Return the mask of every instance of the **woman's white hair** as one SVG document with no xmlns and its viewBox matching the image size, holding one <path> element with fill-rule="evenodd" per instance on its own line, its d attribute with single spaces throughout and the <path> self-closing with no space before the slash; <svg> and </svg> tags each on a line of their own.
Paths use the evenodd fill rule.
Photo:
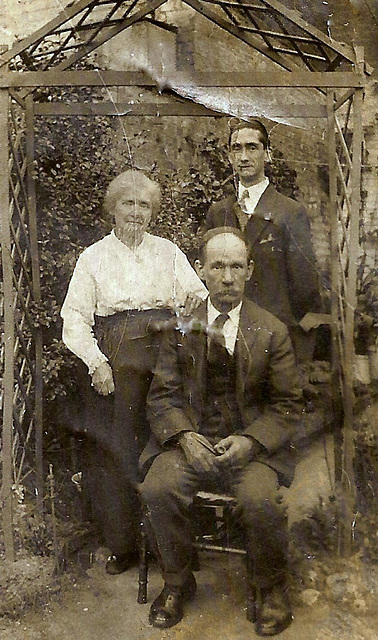
<svg viewBox="0 0 378 640">
<path fill-rule="evenodd" d="M 112 215 L 115 204 L 121 196 L 124 196 L 125 192 L 130 191 L 135 194 L 141 190 L 148 191 L 154 216 L 158 213 L 160 207 L 161 195 L 161 189 L 159 184 L 155 182 L 145 175 L 142 171 L 130 169 L 122 173 L 112 180 L 107 189 L 104 200 L 104 207 L 108 214 Z"/>
</svg>

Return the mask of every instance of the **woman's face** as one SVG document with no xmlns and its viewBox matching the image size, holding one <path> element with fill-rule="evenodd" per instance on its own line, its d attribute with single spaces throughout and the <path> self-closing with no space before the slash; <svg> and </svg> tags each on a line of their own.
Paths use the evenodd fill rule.
<svg viewBox="0 0 378 640">
<path fill-rule="evenodd" d="M 124 194 L 120 194 L 114 206 L 115 227 L 116 235 L 121 239 L 140 242 L 146 230 L 151 219 L 153 209 L 152 205 L 151 196 L 147 189 L 141 188 L 139 192 L 132 190 L 127 190 Z"/>
</svg>

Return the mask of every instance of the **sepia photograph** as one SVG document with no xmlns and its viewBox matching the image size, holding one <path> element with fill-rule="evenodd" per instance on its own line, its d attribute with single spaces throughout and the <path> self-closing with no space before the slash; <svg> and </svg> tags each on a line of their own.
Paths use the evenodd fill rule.
<svg viewBox="0 0 378 640">
<path fill-rule="evenodd" d="M 244 640 L 271 636 L 284 640 L 375 640 L 378 632 L 378 37 L 378 1 L 372 0 L 3 0 L 0 9 L 0 328 L 0 631 L 2 640 Z"/>
</svg>

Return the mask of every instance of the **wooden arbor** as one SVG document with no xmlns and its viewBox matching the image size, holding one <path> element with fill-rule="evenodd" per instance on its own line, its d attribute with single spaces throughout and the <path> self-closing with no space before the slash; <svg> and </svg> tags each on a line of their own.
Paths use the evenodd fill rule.
<svg viewBox="0 0 378 640">
<path fill-rule="evenodd" d="M 159 10 L 168 0 L 78 0 L 38 31 L 3 53 L 0 64 L 0 128 L 10 133 L 0 152 L 1 239 L 3 282 L 1 306 L 4 317 L 1 356 L 3 367 L 2 400 L 2 486 L 3 526 L 7 558 L 14 559 L 13 532 L 12 485 L 22 484 L 26 475 L 32 478 L 38 512 L 42 513 L 43 484 L 42 435 L 42 361 L 43 347 L 40 329 L 34 323 L 34 310 L 40 299 L 38 236 L 33 168 L 34 152 L 34 115 L 83 115 L 186 115 L 217 116 L 222 115 L 190 100 L 119 105 L 112 102 L 92 103 L 38 102 L 36 87 L 94 86 L 156 86 L 156 81 L 139 72 L 91 71 L 73 70 L 79 61 L 117 34 L 137 23 L 144 22 L 175 32 L 180 28 L 160 19 Z M 326 119 L 328 130 L 330 201 L 332 212 L 332 312 L 334 411 L 341 443 L 338 449 L 338 481 L 340 500 L 345 512 L 342 519 L 344 552 L 351 546 L 354 501 L 352 412 L 353 408 L 352 362 L 354 309 L 356 305 L 356 262 L 358 250 L 362 140 L 362 106 L 364 83 L 363 62 L 350 47 L 338 44 L 304 21 L 298 12 L 291 11 L 276 0 L 181 0 L 185 4 L 222 29 L 272 61 L 275 66 L 272 72 L 243 72 L 242 62 L 239 73 L 192 73 L 191 83 L 198 87 L 259 87 L 293 89 L 316 89 L 318 98 L 314 104 L 280 105 L 280 112 L 288 117 L 313 117 Z M 170 84 L 186 82 L 178 73 L 168 78 Z"/>
</svg>

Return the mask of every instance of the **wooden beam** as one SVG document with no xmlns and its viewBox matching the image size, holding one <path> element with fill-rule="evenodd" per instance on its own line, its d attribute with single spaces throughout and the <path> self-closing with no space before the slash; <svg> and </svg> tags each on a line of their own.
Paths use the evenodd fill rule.
<svg viewBox="0 0 378 640">
<path fill-rule="evenodd" d="M 356 63 L 356 57 L 352 48 L 344 44 L 341 44 L 333 40 L 327 36 L 321 31 L 303 19 L 299 11 L 290 9 L 277 0 L 261 0 L 267 8 L 271 8 L 275 11 L 291 21 L 291 22 L 323 44 L 337 53 L 352 64 Z"/>
<path fill-rule="evenodd" d="M 149 86 L 163 88 L 181 86 L 226 87 L 317 88 L 356 88 L 364 86 L 364 79 L 353 72 L 315 72 L 304 70 L 289 72 L 282 71 L 268 72 L 241 72 L 237 73 L 223 72 L 214 72 L 172 73 L 166 78 L 153 78 L 146 73 L 123 71 L 61 71 L 55 69 L 48 71 L 26 72 L 25 73 L 11 72 L 0 74 L 0 87 L 15 87 L 92 86 Z"/>
<path fill-rule="evenodd" d="M 92 116 L 101 115 L 122 117 L 127 116 L 192 116 L 215 117 L 225 117 L 225 112 L 215 111 L 195 102 L 188 100 L 187 102 L 157 103 L 141 103 L 137 104 L 105 102 L 101 103 L 72 103 L 54 102 L 35 104 L 35 115 L 42 116 Z M 320 105 L 289 104 L 275 107 L 269 113 L 269 117 L 306 118 L 327 118 L 326 106 Z"/>
<path fill-rule="evenodd" d="M 157 9 L 168 0 L 150 0 L 144 8 L 138 11 L 130 17 L 125 19 L 118 25 L 114 27 L 98 38 L 92 41 L 88 45 L 82 44 L 76 53 L 56 66 L 57 69 L 63 70 L 85 57 L 90 53 L 132 25 L 141 20 L 146 16 Z"/>
<path fill-rule="evenodd" d="M 224 113 L 217 112 L 207 108 L 200 104 L 191 101 L 180 103 L 141 103 L 137 104 L 131 103 L 116 103 L 108 101 L 101 103 L 67 103 L 59 102 L 35 104 L 35 115 L 42 116 L 97 116 L 101 115 L 122 117 L 127 116 L 198 116 L 217 117 L 224 116 Z"/>
<path fill-rule="evenodd" d="M 183 2 L 191 7 L 196 11 L 221 28 L 269 58 L 281 67 L 290 71 L 298 68 L 296 64 L 287 60 L 278 54 L 271 50 L 268 46 L 261 44 L 259 38 L 246 33 L 243 29 L 222 18 L 216 13 L 211 10 L 199 0 L 183 0 Z"/>
<path fill-rule="evenodd" d="M 339 331 L 339 321 L 338 298 L 340 282 L 340 265 L 338 249 L 338 240 L 339 230 L 337 204 L 338 197 L 337 190 L 337 175 L 336 160 L 337 156 L 334 105 L 334 93 L 331 89 L 327 91 L 327 107 L 328 117 L 327 124 L 328 152 L 329 180 L 329 200 L 331 235 L 331 325 L 332 377 L 333 417 L 335 436 L 335 466 L 336 480 L 340 480 L 342 474 L 341 463 L 341 445 L 338 436 L 341 432 L 342 420 L 341 387 L 340 388 L 341 370 L 340 354 L 338 345 Z"/>
<path fill-rule="evenodd" d="M 40 269 L 38 239 L 34 166 L 35 156 L 35 128 L 33 104 L 33 96 L 29 95 L 26 99 L 26 155 L 27 161 L 26 178 L 28 209 L 28 222 L 32 271 L 33 297 L 37 303 L 41 303 Z M 35 332 L 35 383 L 34 418 L 35 440 L 36 496 L 39 516 L 43 518 L 43 503 L 44 493 L 43 468 L 43 343 L 42 326 L 38 326 Z"/>
<path fill-rule="evenodd" d="M 8 63 L 15 57 L 39 41 L 42 41 L 44 37 L 54 32 L 59 27 L 72 19 L 92 4 L 94 0 L 79 0 L 66 7 L 53 19 L 47 23 L 41 28 L 19 42 L 13 45 L 6 53 L 2 55 L 2 59 L 0 63 L 0 67 L 4 64 Z"/>
<path fill-rule="evenodd" d="M 355 89 L 351 88 L 346 91 L 340 98 L 336 100 L 334 106 L 334 110 L 337 111 L 354 93 Z"/>
<path fill-rule="evenodd" d="M 9 95 L 7 90 L 0 89 L 0 129 L 3 133 L 0 151 L 0 224 L 2 264 L 4 296 L 4 374 L 2 383 L 3 399 L 2 461 L 2 518 L 6 558 L 13 562 L 15 558 L 14 552 L 13 529 L 12 493 L 13 475 L 12 452 L 13 426 L 13 400 L 14 378 L 14 323 L 13 300 L 14 295 L 12 279 L 12 263 L 10 229 L 9 177 L 8 158 L 9 149 L 8 142 L 8 121 Z"/>
</svg>

